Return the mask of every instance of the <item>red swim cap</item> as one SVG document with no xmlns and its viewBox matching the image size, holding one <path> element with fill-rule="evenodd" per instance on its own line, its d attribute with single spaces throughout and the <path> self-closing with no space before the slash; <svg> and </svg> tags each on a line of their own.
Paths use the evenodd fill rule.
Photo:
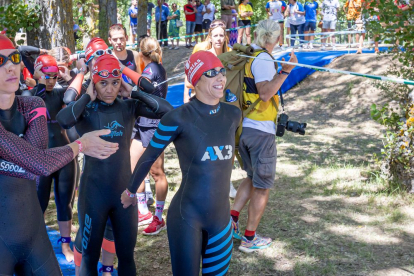
<svg viewBox="0 0 414 276">
<path fill-rule="evenodd" d="M 118 60 L 112 55 L 106 54 L 105 54 L 97 58 L 94 66 L 92 70 L 93 77 L 93 81 L 95 84 L 100 81 L 106 78 L 99 76 L 98 73 L 105 70 L 109 73 L 110 73 L 108 77 L 107 78 L 119 78 L 119 80 L 122 76 L 122 73 L 119 72 L 119 76 L 115 76 L 112 74 L 114 69 L 115 71 L 116 69 L 120 71 L 120 65 Z"/>
<path fill-rule="evenodd" d="M 195 87 L 201 77 L 203 73 L 211 69 L 218 67 L 224 67 L 220 60 L 212 53 L 208 51 L 198 51 L 190 56 L 189 60 L 185 63 L 185 71 L 188 81 Z"/>
<path fill-rule="evenodd" d="M 47 55 L 40 55 L 36 60 L 34 66 L 34 68 L 38 68 L 36 67 L 41 66 L 41 71 L 45 73 L 53 72 L 57 72 L 59 71 L 58 66 L 56 60 L 53 56 Z"/>
<path fill-rule="evenodd" d="M 10 39 L 6 36 L 2 34 L 0 34 L 0 50 L 13 49 L 15 49 L 15 47 Z"/>
<path fill-rule="evenodd" d="M 92 39 L 88 44 L 85 51 L 85 58 L 87 62 L 93 54 L 98 50 L 104 50 L 108 49 L 108 47 L 104 40 L 100 38 L 92 38 Z"/>
</svg>

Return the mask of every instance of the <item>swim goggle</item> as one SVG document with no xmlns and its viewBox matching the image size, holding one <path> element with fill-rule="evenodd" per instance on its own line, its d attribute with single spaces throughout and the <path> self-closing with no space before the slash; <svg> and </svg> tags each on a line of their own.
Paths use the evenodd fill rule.
<svg viewBox="0 0 414 276">
<path fill-rule="evenodd" d="M 6 64 L 9 59 L 13 64 L 20 64 L 21 60 L 21 56 L 19 52 L 17 51 L 12 53 L 8 56 L 5 56 L 0 54 L 0 67 Z"/>
<path fill-rule="evenodd" d="M 110 55 L 112 54 L 112 50 L 108 49 L 104 50 L 98 50 L 94 52 L 91 56 L 86 62 L 87 65 L 94 57 L 98 57 L 103 55 L 106 54 L 110 54 Z"/>
<path fill-rule="evenodd" d="M 96 74 L 102 78 L 108 78 L 110 74 L 111 75 L 116 78 L 121 76 L 122 73 L 120 69 L 115 69 L 111 72 L 110 72 L 107 70 L 102 70 L 96 73 Z"/>
<path fill-rule="evenodd" d="M 209 78 L 211 78 L 215 77 L 219 74 L 221 73 L 224 76 L 226 76 L 226 69 L 224 68 L 222 68 L 218 71 L 214 69 L 209 70 L 203 73 L 203 75 Z"/>
</svg>

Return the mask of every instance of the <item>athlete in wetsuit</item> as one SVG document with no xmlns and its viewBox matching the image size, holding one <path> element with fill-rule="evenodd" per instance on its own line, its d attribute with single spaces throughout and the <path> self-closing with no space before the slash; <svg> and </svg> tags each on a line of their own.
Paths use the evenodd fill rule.
<svg viewBox="0 0 414 276">
<path fill-rule="evenodd" d="M 230 208 L 228 196 L 229 192 L 229 184 L 232 168 L 232 158 L 234 150 L 235 133 L 241 116 L 240 110 L 233 106 L 219 102 L 226 80 L 223 66 L 217 57 L 206 51 L 201 51 L 192 55 L 186 65 L 186 75 L 197 91 L 195 99 L 188 103 L 170 112 L 162 118 L 151 142 L 136 166 L 128 188 L 120 197 L 125 209 L 135 201 L 127 196 L 136 191 L 153 163 L 169 144 L 173 142 L 176 148 L 182 172 L 182 183 L 169 208 L 167 226 L 173 274 L 178 275 L 194 276 L 199 275 L 201 256 L 202 258 L 202 275 L 223 275 L 227 272 L 232 253 L 232 231 L 229 214 Z"/>
<path fill-rule="evenodd" d="M 72 222 L 72 202 L 74 195 L 78 170 L 77 159 L 74 160 L 58 171 L 47 177 L 40 176 L 37 191 L 39 200 L 43 213 L 46 211 L 49 201 L 52 182 L 54 183 L 54 190 L 57 213 L 57 219 L 61 236 L 59 240 L 62 244 L 62 252 L 65 256 L 68 262 L 73 261 L 74 257 L 73 252 L 70 247 L 71 237 L 70 237 Z M 75 100 L 77 94 L 70 89 L 66 94 L 67 87 L 63 88 L 55 88 L 59 69 L 55 58 L 48 55 L 40 55 L 35 62 L 35 70 L 34 77 L 40 80 L 34 91 L 34 95 L 42 98 L 46 104 L 47 112 L 47 120 L 49 139 L 48 148 L 60 147 L 69 143 L 66 132 L 58 123 L 56 119 L 57 113 L 67 104 Z"/>
<path fill-rule="evenodd" d="M 79 193 L 78 208 L 80 228 L 76 238 L 75 247 L 75 263 L 79 264 L 80 257 L 76 254 L 82 253 L 80 269 L 80 275 L 97 275 L 97 266 L 105 228 L 108 217 L 111 221 L 115 241 L 116 253 L 118 257 L 118 275 L 136 275 L 135 265 L 133 255 L 137 233 L 137 220 L 138 216 L 136 207 L 124 210 L 119 200 L 119 195 L 126 187 L 131 175 L 129 150 L 133 124 L 138 116 L 143 116 L 151 118 L 160 118 L 173 108 L 167 101 L 140 91 L 133 91 L 131 100 L 120 100 L 117 96 L 121 83 L 121 74 L 119 62 L 114 56 L 105 54 L 99 57 L 93 67 L 93 82 L 97 91 L 97 99 L 92 99 L 93 87 L 77 101 L 59 112 L 57 119 L 64 128 L 75 126 L 79 134 L 103 127 L 111 130 L 111 134 L 103 137 L 105 140 L 119 143 L 120 149 L 116 154 L 103 162 L 94 158 L 86 157 L 85 167 L 81 180 Z M 128 68 L 124 68 L 122 72 L 143 88 L 146 84 L 151 88 L 147 80 Z"/>
<path fill-rule="evenodd" d="M 35 175 L 48 175 L 69 163 L 80 149 L 77 143 L 53 149 L 44 150 L 47 146 L 46 108 L 42 100 L 34 97 L 26 97 L 14 96 L 19 84 L 20 60 L 20 55 L 12 43 L 7 37 L 0 35 L 0 94 L 1 98 L 0 107 L 0 159 L 0 217 L 0 275 L 32 275 L 36 276 L 51 275 L 62 275 L 52 247 L 50 243 L 36 193 Z M 79 143 L 86 145 L 86 140 L 82 139 Z M 104 145 L 108 145 L 105 141 Z"/>
</svg>

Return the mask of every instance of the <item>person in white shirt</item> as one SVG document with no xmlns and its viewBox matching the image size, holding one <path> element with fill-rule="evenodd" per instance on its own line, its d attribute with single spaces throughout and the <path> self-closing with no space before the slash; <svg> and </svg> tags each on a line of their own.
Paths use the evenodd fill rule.
<svg viewBox="0 0 414 276">
<path fill-rule="evenodd" d="M 210 30 L 210 25 L 211 23 L 214 19 L 215 7 L 211 2 L 210 0 L 205 0 L 204 7 L 202 12 L 203 18 L 202 27 L 204 31 L 204 32 L 208 32 L 209 28 Z"/>
<path fill-rule="evenodd" d="M 339 9 L 340 5 L 338 0 L 324 0 L 322 4 L 322 8 L 323 22 L 322 32 L 335 32 L 336 25 L 337 19 L 337 13 Z M 322 46 L 321 50 L 325 50 L 326 48 L 326 39 L 322 39 Z M 332 42 L 333 50 L 336 50 L 335 43 L 335 36 L 332 36 Z"/>
<path fill-rule="evenodd" d="M 279 38 L 279 47 L 283 46 L 284 40 L 284 13 L 287 7 L 286 3 L 283 1 L 277 0 L 273 0 L 266 3 L 266 9 L 268 16 L 268 18 L 271 19 L 276 22 L 279 23 L 280 29 L 281 30 Z"/>
</svg>

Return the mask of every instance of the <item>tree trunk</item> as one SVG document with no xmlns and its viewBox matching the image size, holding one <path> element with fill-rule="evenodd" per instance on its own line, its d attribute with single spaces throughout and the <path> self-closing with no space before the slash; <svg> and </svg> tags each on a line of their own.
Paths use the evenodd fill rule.
<svg viewBox="0 0 414 276">
<path fill-rule="evenodd" d="M 137 28 L 137 38 L 138 38 L 142 35 L 148 34 L 147 33 L 147 14 L 148 4 L 148 0 L 139 0 L 138 3 L 138 8 L 137 23 L 138 21 Z"/>
<path fill-rule="evenodd" d="M 110 26 L 117 23 L 117 1 L 113 0 L 99 0 L 99 37 L 108 42 L 108 33 Z"/>
<path fill-rule="evenodd" d="M 73 23 L 72 0 L 32 0 L 33 2 L 41 7 L 41 11 L 39 15 L 40 19 L 39 20 L 40 27 L 27 32 L 27 44 L 33 46 L 45 49 L 51 49 L 58 46 L 64 46 L 70 48 L 72 52 L 75 50 L 75 46 L 73 28 Z"/>
<path fill-rule="evenodd" d="M 7 5 L 11 4 L 11 0 L 0 0 L 0 7 L 3 7 Z"/>
</svg>

